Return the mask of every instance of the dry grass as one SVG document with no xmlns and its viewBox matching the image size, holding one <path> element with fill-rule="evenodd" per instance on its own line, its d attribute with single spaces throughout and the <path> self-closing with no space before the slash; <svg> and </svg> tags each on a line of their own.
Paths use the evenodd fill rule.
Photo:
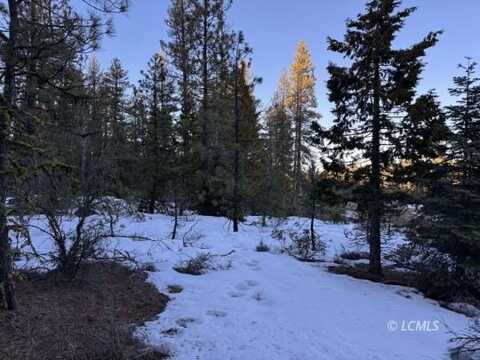
<svg viewBox="0 0 480 360">
<path fill-rule="evenodd" d="M 200 254 L 196 256 L 188 259 L 174 266 L 173 269 L 178 272 L 183 274 L 187 274 L 197 276 L 204 274 L 207 269 L 211 268 L 211 260 L 211 256 L 208 254 Z"/>
<path fill-rule="evenodd" d="M 261 241 L 257 244 L 256 249 L 256 251 L 259 252 L 268 252 L 270 251 L 270 247 L 262 241 Z"/>
<path fill-rule="evenodd" d="M 177 294 L 182 292 L 183 291 L 183 287 L 178 285 L 168 285 L 167 288 L 169 293 L 172 294 Z"/>
<path fill-rule="evenodd" d="M 0 313 L 0 360 L 115 360 L 138 359 L 149 360 L 165 358 L 165 354 L 145 348 L 141 341 L 133 336 L 133 329 L 144 322 L 153 318 L 164 310 L 169 297 L 159 293 L 153 286 L 145 282 L 146 276 L 143 272 L 133 271 L 116 264 L 90 264 L 82 268 L 76 281 L 68 283 L 57 283 L 53 276 L 31 278 L 17 284 L 18 312 Z"/>
<path fill-rule="evenodd" d="M 354 267 L 350 266 L 337 265 L 333 266 L 329 266 L 328 270 L 333 273 L 351 276 L 351 277 L 359 279 L 367 280 L 381 283 L 389 285 L 397 285 L 410 287 L 414 286 L 414 278 L 411 274 L 393 269 L 388 268 L 384 268 L 382 276 L 375 275 L 368 272 L 368 268 L 365 266 L 356 266 Z"/>
<path fill-rule="evenodd" d="M 338 256 L 343 259 L 356 261 L 358 260 L 369 259 L 369 254 L 368 252 L 354 251 L 345 251 Z"/>
</svg>

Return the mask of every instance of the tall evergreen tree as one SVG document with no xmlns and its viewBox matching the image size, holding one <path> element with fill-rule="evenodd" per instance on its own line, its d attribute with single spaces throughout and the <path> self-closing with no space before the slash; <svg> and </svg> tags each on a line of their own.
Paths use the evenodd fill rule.
<svg viewBox="0 0 480 360">
<path fill-rule="evenodd" d="M 420 96 L 411 104 L 407 106 L 404 117 L 399 125 L 399 132 L 400 150 L 397 156 L 398 160 L 394 167 L 395 182 L 400 184 L 410 196 L 406 199 L 410 203 L 418 204 L 422 199 L 431 195 L 432 183 L 438 178 L 440 170 L 446 166 L 447 143 L 450 138 L 450 131 L 447 125 L 445 112 L 441 108 L 437 96 L 433 91 Z"/>
<path fill-rule="evenodd" d="M 301 41 L 297 47 L 294 62 L 292 63 L 289 75 L 289 86 L 288 105 L 293 121 L 294 142 L 293 171 L 293 181 L 294 185 L 293 194 L 293 208 L 296 209 L 298 204 L 298 198 L 301 194 L 303 172 L 302 165 L 307 165 L 311 155 L 309 149 L 307 142 L 310 134 L 311 125 L 319 116 L 315 111 L 317 104 L 315 93 L 315 87 L 316 81 L 314 73 L 314 68 L 310 53 L 305 42 Z"/>
<path fill-rule="evenodd" d="M 145 97 L 148 115 L 147 120 L 146 142 L 145 177 L 147 180 L 147 211 L 154 214 L 158 202 L 161 201 L 165 204 L 167 200 L 166 195 L 169 195 L 166 191 L 168 184 L 172 176 L 172 168 L 174 164 L 174 154 L 173 143 L 174 139 L 173 126 L 173 114 L 175 110 L 174 85 L 165 56 L 162 54 L 155 54 L 149 62 L 147 71 L 143 73 L 143 78 L 140 83 L 141 90 Z"/>
<path fill-rule="evenodd" d="M 245 58 L 251 51 L 249 47 L 244 42 L 243 32 L 239 32 L 235 44 L 233 58 L 233 72 L 234 122 L 234 127 L 233 172 L 233 192 L 232 196 L 233 214 L 232 218 L 233 222 L 233 231 L 238 233 L 239 227 L 239 223 L 242 218 L 242 203 L 241 184 L 243 176 L 242 165 L 243 154 L 241 144 L 241 126 L 249 124 L 242 121 L 242 116 L 245 121 L 248 109 L 242 107 L 248 105 L 249 93 L 245 94 L 245 87 L 249 87 L 246 83 L 246 67 Z M 253 137 L 251 140 L 254 141 Z M 241 98 L 243 94 L 243 99 Z"/>
<path fill-rule="evenodd" d="M 368 214 L 367 233 L 370 250 L 370 272 L 378 275 L 382 273 L 381 262 L 381 234 L 382 214 L 384 210 L 384 197 L 383 193 L 384 171 L 388 167 L 391 156 L 391 145 L 396 140 L 392 138 L 395 126 L 392 114 L 409 104 L 414 94 L 423 66 L 421 59 L 427 49 L 436 43 L 439 33 L 430 33 L 420 42 L 406 49 L 393 49 L 393 42 L 396 35 L 402 28 L 407 17 L 411 15 L 415 8 L 409 8 L 397 11 L 401 2 L 397 0 L 372 0 L 367 3 L 365 11 L 354 20 L 347 20 L 347 31 L 343 41 L 328 38 L 330 50 L 342 54 L 352 62 L 347 68 L 333 64 L 328 65 L 330 77 L 328 84 L 330 101 L 335 105 L 334 113 L 335 119 L 330 134 L 332 150 L 338 154 L 348 152 L 356 159 L 369 161 L 368 183 Z"/>
<path fill-rule="evenodd" d="M 477 64 L 467 57 L 467 64 L 458 66 L 465 71 L 463 75 L 454 77 L 454 81 L 455 87 L 449 90 L 450 95 L 458 98 L 457 104 L 447 107 L 448 118 L 452 124 L 455 135 L 452 142 L 451 157 L 455 164 L 456 172 L 461 176 L 460 181 L 464 186 L 474 188 L 479 184 L 480 166 L 480 80 L 476 75 L 476 68 Z"/>
<path fill-rule="evenodd" d="M 447 107 L 447 115 L 452 127 L 452 134 L 449 140 L 445 161 L 438 168 L 439 175 L 432 180 L 430 196 L 423 198 L 420 216 L 408 235 L 415 243 L 429 249 L 423 260 L 438 277 L 441 272 L 445 277 L 434 284 L 440 292 L 452 294 L 479 297 L 480 293 L 477 281 L 480 263 L 480 194 L 480 81 L 475 74 L 476 64 L 469 59 L 466 65 L 459 66 L 465 73 L 454 78 L 454 86 L 450 91 L 451 95 L 458 98 L 456 104 Z M 438 261 L 436 254 L 439 254 L 442 261 Z M 442 270 L 448 270 L 440 272 L 438 266 L 443 266 Z M 449 259 L 446 265 L 444 259 Z"/>
<path fill-rule="evenodd" d="M 276 91 L 273 97 L 271 106 L 266 110 L 266 146 L 268 157 L 267 165 L 269 169 L 265 189 L 268 200 L 271 204 L 269 211 L 273 216 L 280 216 L 288 214 L 291 210 L 290 195 L 292 192 L 292 178 L 293 150 L 294 138 L 292 132 L 292 120 L 288 111 L 288 103 L 289 87 L 288 74 L 284 73 L 280 80 Z"/>
<path fill-rule="evenodd" d="M 232 108 L 231 104 L 232 96 L 226 97 L 227 93 L 231 94 L 231 73 L 230 68 L 233 43 L 233 35 L 226 30 L 226 12 L 231 4 L 231 0 L 196 0 L 195 5 L 195 15 L 198 22 L 196 29 L 196 55 L 200 66 L 197 76 L 199 87 L 199 144 L 200 166 L 198 173 L 198 209 L 202 214 L 217 215 L 225 212 L 225 203 L 228 190 L 225 180 L 228 175 L 229 163 L 229 155 L 226 147 L 228 139 L 231 134 L 232 112 L 227 110 Z M 228 131 L 230 135 L 225 135 Z"/>
<path fill-rule="evenodd" d="M 177 129 L 180 139 L 180 148 L 179 156 L 181 157 L 180 166 L 183 198 L 183 202 L 188 202 L 184 206 L 194 206 L 194 178 L 198 161 L 198 148 L 197 144 L 199 133 L 197 112 L 198 108 L 196 99 L 198 84 L 197 74 L 199 70 L 196 51 L 198 43 L 197 39 L 198 19 L 195 12 L 195 0 L 173 0 L 169 8 L 166 23 L 168 30 L 169 41 L 162 42 L 162 48 L 172 62 L 173 68 L 173 73 L 178 91 L 177 95 L 180 109 L 180 113 L 177 125 Z"/>
<path fill-rule="evenodd" d="M 267 176 L 264 159 L 266 155 L 265 152 L 264 144 L 261 138 L 262 126 L 260 122 L 259 102 L 255 97 L 254 92 L 255 86 L 263 80 L 256 78 L 252 78 L 250 72 L 251 64 L 244 61 L 240 66 L 239 73 L 239 126 L 239 138 L 240 160 L 242 180 L 241 186 L 242 202 L 244 209 L 257 213 L 260 209 L 264 200 L 260 200 L 263 192 L 262 183 Z"/>
<path fill-rule="evenodd" d="M 119 59 L 115 57 L 102 79 L 102 93 L 104 106 L 103 123 L 103 133 L 105 148 L 104 150 L 110 160 L 111 192 L 116 196 L 121 196 L 125 185 L 126 181 L 122 176 L 122 167 L 124 167 L 128 157 L 127 144 L 127 114 L 129 106 L 127 92 L 130 86 L 127 73 L 123 67 Z"/>
</svg>

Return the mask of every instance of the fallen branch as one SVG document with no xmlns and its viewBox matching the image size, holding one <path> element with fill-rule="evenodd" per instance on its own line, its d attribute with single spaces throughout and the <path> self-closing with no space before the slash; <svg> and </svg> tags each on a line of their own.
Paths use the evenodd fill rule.
<svg viewBox="0 0 480 360">
<path fill-rule="evenodd" d="M 148 237 L 136 235 L 124 235 L 114 234 L 110 234 L 108 235 L 104 235 L 103 238 L 121 238 L 130 239 L 136 241 L 143 241 L 158 242 L 162 244 L 166 249 L 171 250 L 172 250 L 163 240 L 150 238 Z"/>
<path fill-rule="evenodd" d="M 234 252 L 235 254 L 235 250 L 231 250 L 231 251 L 225 254 L 212 254 L 208 253 L 206 254 L 212 257 L 224 257 L 232 255 Z"/>
</svg>

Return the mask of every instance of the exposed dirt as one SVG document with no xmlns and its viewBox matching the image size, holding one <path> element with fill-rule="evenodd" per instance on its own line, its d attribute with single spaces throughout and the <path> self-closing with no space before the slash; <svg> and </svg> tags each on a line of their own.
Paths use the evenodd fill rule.
<svg viewBox="0 0 480 360">
<path fill-rule="evenodd" d="M 168 297 L 160 293 L 150 284 L 146 282 L 146 273 L 130 270 L 118 264 L 90 264 L 82 268 L 75 282 L 58 282 L 53 275 L 45 276 L 30 276 L 25 280 L 17 283 L 18 311 L 12 312 L 0 312 L 0 360 L 91 360 L 160 359 L 165 358 L 165 354 L 145 347 L 139 339 L 133 336 L 134 328 L 153 318 L 165 309 Z"/>
</svg>

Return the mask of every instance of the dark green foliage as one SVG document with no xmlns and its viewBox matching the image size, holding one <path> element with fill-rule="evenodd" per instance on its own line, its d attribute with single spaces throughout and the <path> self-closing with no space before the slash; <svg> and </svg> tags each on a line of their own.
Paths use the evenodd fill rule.
<svg viewBox="0 0 480 360">
<path fill-rule="evenodd" d="M 328 135 L 329 148 L 334 158 L 343 160 L 348 156 L 357 164 L 367 162 L 368 166 L 364 182 L 368 207 L 366 222 L 367 237 L 370 245 L 370 272 L 377 274 L 381 274 L 381 228 L 385 213 L 385 199 L 383 194 L 386 180 L 385 171 L 391 165 L 393 146 L 396 142 L 393 115 L 411 102 L 423 65 L 421 60 L 426 50 L 437 42 L 438 33 L 430 33 L 420 42 L 406 49 L 393 49 L 393 42 L 397 33 L 404 25 L 405 20 L 416 8 L 398 9 L 401 1 L 393 0 L 374 0 L 368 2 L 365 11 L 354 20 L 347 21 L 347 31 L 343 41 L 328 38 L 330 50 L 342 54 L 352 62 L 346 67 L 331 64 L 327 67 L 331 78 L 328 81 L 329 97 L 335 106 L 334 112 L 335 117 L 334 124 Z"/>
<path fill-rule="evenodd" d="M 124 187 L 128 185 L 123 171 L 129 164 L 129 154 L 127 140 L 127 128 L 126 113 L 128 106 L 127 92 L 130 85 L 128 81 L 127 73 L 124 69 L 119 59 L 113 59 L 109 68 L 103 75 L 99 94 L 102 107 L 101 121 L 102 127 L 103 153 L 110 165 L 109 171 L 111 175 L 111 194 L 118 197 L 122 196 L 124 192 Z"/>
<path fill-rule="evenodd" d="M 142 94 L 145 105 L 145 117 L 138 120 L 143 121 L 145 130 L 143 141 L 145 153 L 142 162 L 138 164 L 143 170 L 144 177 L 143 186 L 145 193 L 144 198 L 147 204 L 146 211 L 154 213 L 159 203 L 165 205 L 170 198 L 168 192 L 169 184 L 177 174 L 175 170 L 175 152 L 174 148 L 175 140 L 173 117 L 176 107 L 176 101 L 174 93 L 174 83 L 165 57 L 159 54 L 155 54 L 148 64 L 148 68 L 140 82 L 138 90 Z"/>
<path fill-rule="evenodd" d="M 430 195 L 432 182 L 441 175 L 442 168 L 446 166 L 447 142 L 451 134 L 446 122 L 446 116 L 439 103 L 437 97 L 432 91 L 427 94 L 420 96 L 411 104 L 407 107 L 405 116 L 401 122 L 399 131 L 400 145 L 399 157 L 401 161 L 395 164 L 395 181 L 407 187 L 406 190 L 411 193 L 410 203 L 415 203 L 423 197 Z"/>
<path fill-rule="evenodd" d="M 102 36 L 111 32 L 110 22 L 100 15 L 126 11 L 127 0 L 100 1 L 88 2 L 87 7 L 98 7 L 98 14 L 86 16 L 67 0 L 11 1 L 2 7 L 3 26 L 1 32 L 0 54 L 2 65 L 2 90 L 0 94 L 0 288 L 0 304 L 3 308 L 5 300 L 8 309 L 14 309 L 15 303 L 11 283 L 11 269 L 9 235 L 7 220 L 8 212 L 5 203 L 7 196 L 16 196 L 15 205 L 11 210 L 17 215 L 23 214 L 26 208 L 32 209 L 28 199 L 45 190 L 38 187 L 36 178 L 41 172 L 62 161 L 57 161 L 56 155 L 65 149 L 68 154 L 73 156 L 70 145 L 78 144 L 79 140 L 87 137 L 84 132 L 77 133 L 79 121 L 78 117 L 72 115 L 84 110 L 87 96 L 82 89 L 82 74 L 78 70 L 78 64 L 84 56 L 96 48 L 99 40 Z M 63 127 L 62 149 L 52 146 L 51 140 L 61 138 L 57 131 L 61 122 Z M 39 150 L 41 145 L 46 145 L 46 149 Z M 85 140 L 79 141 L 85 145 Z"/>
<path fill-rule="evenodd" d="M 421 199 L 420 215 L 411 226 L 409 236 L 414 244 L 437 256 L 433 257 L 425 254 L 422 260 L 423 266 L 429 266 L 432 273 L 443 274 L 442 283 L 436 291 L 447 291 L 451 294 L 467 295 L 480 299 L 480 286 L 478 279 L 480 260 L 480 144 L 480 92 L 479 81 L 475 76 L 475 64 L 470 62 L 462 68 L 465 74 L 454 78 L 455 87 L 449 91 L 458 98 L 457 104 L 447 107 L 447 113 L 453 132 L 449 138 L 448 147 L 442 162 L 435 166 L 435 176 L 428 179 L 428 194 Z"/>
</svg>

